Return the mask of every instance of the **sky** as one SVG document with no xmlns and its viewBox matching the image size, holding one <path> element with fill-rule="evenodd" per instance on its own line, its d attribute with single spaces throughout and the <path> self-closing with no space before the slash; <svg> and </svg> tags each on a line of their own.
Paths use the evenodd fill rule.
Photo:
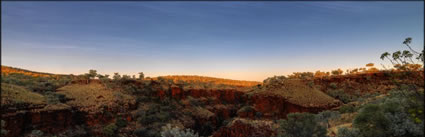
<svg viewBox="0 0 425 137">
<path fill-rule="evenodd" d="M 2 2 L 1 55 L 1 64 L 36 71 L 63 74 L 80 74 L 87 73 L 89 69 L 94 69 L 103 74 L 112 74 L 116 72 L 123 74 L 136 75 L 139 71 L 150 77 L 169 75 L 199 75 L 242 80 L 260 81 L 275 75 L 287 75 L 293 72 L 313 72 L 317 70 L 328 71 L 339 68 L 344 69 L 363 67 L 368 63 L 374 63 L 378 68 L 383 64 L 388 65 L 389 61 L 383 61 L 379 59 L 381 53 L 407 49 L 402 43 L 406 37 L 412 37 L 412 48 L 422 51 L 424 43 L 424 2 L 353 2 L 343 1 L 313 2 L 219 2 L 209 1 L 197 2 L 88 2 L 75 1 L 71 2 Z"/>
</svg>

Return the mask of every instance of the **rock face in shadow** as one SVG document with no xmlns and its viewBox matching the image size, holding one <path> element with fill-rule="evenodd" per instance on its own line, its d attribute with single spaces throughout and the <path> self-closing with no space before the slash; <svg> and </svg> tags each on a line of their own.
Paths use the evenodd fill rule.
<svg viewBox="0 0 425 137">
<path fill-rule="evenodd" d="M 31 132 L 34 129 L 40 130 L 44 133 L 54 134 L 59 133 L 68 129 L 76 125 L 84 124 L 90 127 L 102 124 L 106 124 L 111 122 L 115 120 L 115 117 L 112 116 L 105 113 L 89 113 L 80 111 L 76 109 L 68 108 L 67 109 L 49 110 L 27 110 L 15 113 L 10 113 L 2 115 L 2 120 L 6 121 L 6 127 L 5 129 L 9 131 L 6 137 L 14 137 L 21 136 L 25 133 Z M 131 115 L 125 114 L 123 116 L 129 121 L 133 120 L 132 119 Z M 100 134 L 94 132 L 90 134 Z"/>
<path fill-rule="evenodd" d="M 275 131 L 273 131 L 272 127 L 268 125 L 258 124 L 256 123 L 252 124 L 244 122 L 240 120 L 236 120 L 227 126 L 225 126 L 221 128 L 212 135 L 212 137 L 269 137 L 274 135 L 275 133 Z"/>
<path fill-rule="evenodd" d="M 317 113 L 324 110 L 328 110 L 338 106 L 340 105 L 337 103 L 319 107 L 306 107 L 299 105 L 297 105 L 287 101 L 285 98 L 277 96 L 259 95 L 254 95 L 251 99 L 252 105 L 255 109 L 255 111 L 263 113 L 262 114 L 262 118 L 273 119 L 279 119 L 286 118 L 286 115 L 290 113 L 302 112 Z"/>
<path fill-rule="evenodd" d="M 175 86 L 176 87 L 171 87 L 170 93 L 166 93 L 168 91 L 158 90 L 157 95 L 161 98 L 163 98 L 167 96 L 178 100 L 186 99 L 189 96 L 197 98 L 203 97 L 210 98 L 215 98 L 221 102 L 216 102 L 219 103 L 224 103 L 234 104 L 243 103 L 247 100 L 243 96 L 245 92 L 234 89 L 193 89 L 183 90 L 182 88 Z"/>
<path fill-rule="evenodd" d="M 44 110 L 40 111 L 34 110 L 26 111 L 24 112 L 10 113 L 2 115 L 2 120 L 6 121 L 6 129 L 10 132 L 5 136 L 12 137 L 19 136 L 26 132 L 30 131 L 34 128 L 42 131 L 45 133 L 57 133 L 63 131 L 72 126 L 80 122 L 82 122 L 77 115 L 74 115 L 72 109 L 61 109 L 57 110 Z"/>
<path fill-rule="evenodd" d="M 347 93 L 353 93 L 357 91 L 363 93 L 386 92 L 398 86 L 394 82 L 401 84 L 413 84 L 423 88 L 424 84 L 423 79 L 424 79 L 424 75 L 423 71 L 399 72 L 394 72 L 388 71 L 390 72 L 379 72 L 358 74 L 348 75 L 334 76 L 330 77 L 316 78 L 314 80 L 314 84 L 321 86 L 320 90 L 325 91 L 332 88 L 331 84 L 333 83 L 336 88 L 341 89 Z"/>
</svg>

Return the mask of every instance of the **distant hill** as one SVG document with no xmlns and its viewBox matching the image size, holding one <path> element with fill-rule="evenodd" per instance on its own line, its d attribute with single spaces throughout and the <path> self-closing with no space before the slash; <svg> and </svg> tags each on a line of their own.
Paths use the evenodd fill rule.
<svg viewBox="0 0 425 137">
<path fill-rule="evenodd" d="M 208 77 L 204 76 L 188 75 L 172 75 L 168 76 L 160 76 L 160 77 L 173 80 L 175 82 L 184 81 L 182 82 L 193 83 L 197 83 L 195 82 L 204 83 L 218 84 L 246 87 L 255 86 L 262 83 L 260 82 L 253 81 L 235 80 L 220 78 Z M 35 77 L 52 77 L 69 76 L 67 75 L 59 74 L 55 74 L 42 72 L 38 72 L 24 69 L 7 66 L 2 65 L 1 68 L 1 73 L 7 75 L 13 73 L 18 73 Z M 159 78 L 157 77 L 154 77 L 150 79 L 156 80 Z"/>
<path fill-rule="evenodd" d="M 1 73 L 4 74 L 8 75 L 9 74 L 14 73 L 18 73 L 26 75 L 28 75 L 36 77 L 46 77 L 57 76 L 61 76 L 57 74 L 56 74 L 40 72 L 37 72 L 24 69 L 18 68 L 7 66 L 1 65 Z"/>
<path fill-rule="evenodd" d="M 170 79 L 174 81 L 175 82 L 183 81 L 189 83 L 197 82 L 206 83 L 219 84 L 237 86 L 247 87 L 250 86 L 255 86 L 259 84 L 261 84 L 261 82 L 252 81 L 236 80 L 227 79 L 221 78 L 208 77 L 204 76 L 190 75 L 172 75 L 168 76 L 159 76 L 165 79 Z M 157 80 L 158 78 L 159 77 L 155 77 L 151 79 Z"/>
</svg>

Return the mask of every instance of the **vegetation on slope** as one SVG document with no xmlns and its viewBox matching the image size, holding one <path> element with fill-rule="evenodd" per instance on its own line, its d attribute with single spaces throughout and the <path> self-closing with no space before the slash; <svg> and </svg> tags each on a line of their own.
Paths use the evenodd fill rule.
<svg viewBox="0 0 425 137">
<path fill-rule="evenodd" d="M 109 107 L 107 108 L 112 108 L 112 106 L 123 105 L 130 103 L 135 101 L 136 100 L 132 97 L 126 94 L 124 94 L 120 92 L 115 92 L 108 89 L 101 84 L 96 83 L 93 83 L 84 85 L 78 84 L 72 84 L 62 87 L 58 89 L 58 94 L 62 94 L 71 99 L 72 100 L 66 103 L 72 106 L 76 106 L 86 111 L 96 111 L 103 108 L 105 106 Z"/>
<path fill-rule="evenodd" d="M 42 93 L 50 91 L 54 91 L 58 88 L 67 84 L 71 82 L 71 79 L 67 77 L 62 77 L 58 78 L 52 77 L 35 77 L 30 75 L 26 75 L 22 73 L 11 73 L 7 75 L 2 74 L 1 77 L 1 82 L 4 83 L 16 85 L 21 86 L 27 89 L 28 90 L 40 93 Z"/>
<path fill-rule="evenodd" d="M 336 104 L 340 102 L 331 97 L 312 86 L 309 86 L 308 84 L 301 80 L 287 79 L 283 77 L 272 77 L 265 80 L 263 86 L 255 90 L 251 94 L 270 95 L 274 95 L 281 96 L 289 102 L 298 105 L 306 107 L 318 107 L 327 106 L 331 104 Z"/>
<path fill-rule="evenodd" d="M 261 82 L 252 81 L 236 80 L 227 79 L 210 77 L 203 76 L 189 75 L 175 75 L 171 76 L 164 76 L 152 78 L 153 79 L 155 80 L 160 78 L 169 79 L 176 83 L 209 83 L 215 85 L 228 85 L 235 86 L 248 87 L 255 86 L 261 84 Z"/>
<path fill-rule="evenodd" d="M 1 98 L 2 96 L 1 104 L 4 105 L 23 104 L 23 103 L 28 104 L 36 104 L 34 105 L 41 104 L 45 104 L 46 102 L 46 100 L 44 96 L 40 94 L 33 92 L 32 92 L 28 90 L 23 87 L 18 86 L 10 84 L 5 83 L 1 83 Z"/>
<path fill-rule="evenodd" d="M 60 75 L 50 74 L 52 73 L 37 72 L 24 69 L 16 68 L 8 66 L 6 66 L 2 65 L 1 68 L 2 75 L 6 75 L 14 73 L 22 74 L 34 77 L 47 77 L 58 76 Z"/>
</svg>

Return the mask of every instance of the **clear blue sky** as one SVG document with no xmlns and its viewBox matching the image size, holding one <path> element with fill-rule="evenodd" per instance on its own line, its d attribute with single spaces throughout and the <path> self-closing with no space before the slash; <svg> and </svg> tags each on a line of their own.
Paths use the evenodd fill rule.
<svg viewBox="0 0 425 137">
<path fill-rule="evenodd" d="M 403 49 L 402 41 L 407 37 L 413 37 L 412 46 L 418 50 L 423 48 L 424 2 L 2 2 L 2 64 L 36 71 L 66 74 L 82 74 L 93 68 L 102 73 L 136 74 L 143 71 L 147 76 L 170 75 L 201 75 L 235 79 L 260 81 L 274 75 L 285 75 L 294 72 L 355 68 L 371 62 L 378 66 L 382 63 L 388 63 L 379 59 L 381 52 Z"/>
</svg>

